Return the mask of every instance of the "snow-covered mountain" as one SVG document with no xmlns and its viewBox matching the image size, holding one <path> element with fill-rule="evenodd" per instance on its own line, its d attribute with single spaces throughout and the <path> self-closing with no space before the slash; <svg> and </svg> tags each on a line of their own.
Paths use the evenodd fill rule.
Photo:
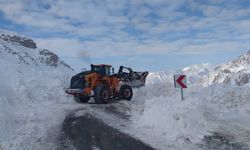
<svg viewBox="0 0 250 150">
<path fill-rule="evenodd" d="M 0 31 L 0 54 L 1 60 L 5 60 L 8 61 L 8 65 L 10 63 L 23 64 L 36 66 L 43 65 L 51 66 L 58 67 L 56 66 L 68 68 L 72 70 L 72 68 L 68 65 L 62 61 L 61 61 L 57 55 L 50 51 L 46 49 L 43 49 L 37 48 L 36 43 L 31 39 L 24 36 L 13 33 L 9 31 L 8 32 L 1 30 Z"/>
<path fill-rule="evenodd" d="M 176 74 L 183 74 L 187 75 L 188 81 L 189 86 L 191 86 L 197 83 L 203 78 L 208 75 L 212 70 L 213 72 L 214 67 L 210 64 L 206 63 L 207 64 L 194 65 L 186 67 L 185 68 L 181 70 L 171 71 L 151 72 L 148 76 L 147 79 L 147 83 L 145 84 L 154 84 L 169 83 L 173 83 L 173 76 Z"/>
<path fill-rule="evenodd" d="M 176 74 L 183 74 L 187 75 L 188 81 L 189 86 L 195 85 L 199 85 L 206 86 L 214 84 L 227 84 L 241 86 L 245 85 L 250 83 L 250 49 L 249 51 L 235 59 L 226 63 L 219 65 L 216 67 L 210 64 L 203 64 L 190 66 L 185 68 L 181 70 L 164 72 L 165 71 L 159 72 L 154 72 L 150 73 L 147 79 L 147 84 L 152 83 L 156 84 L 163 83 L 173 83 L 173 75 Z"/>
<path fill-rule="evenodd" d="M 173 78 L 173 76 L 174 72 L 172 71 L 166 72 L 168 71 L 163 71 L 159 72 L 150 72 L 148 76 L 147 77 L 146 84 L 159 84 L 164 83 L 168 82 L 166 83 L 172 82 Z"/>
<path fill-rule="evenodd" d="M 188 81 L 190 85 L 191 83 L 191 85 L 195 84 L 200 81 L 200 80 L 206 76 L 214 69 L 213 65 L 206 63 L 207 64 L 194 65 L 187 67 L 186 67 L 183 69 L 182 69 L 181 73 L 187 75 Z"/>
<path fill-rule="evenodd" d="M 248 84 L 250 81 L 250 51 L 248 51 L 248 52 L 231 61 L 218 66 L 203 79 L 202 80 L 200 83 L 205 86 L 210 85 L 216 83 L 220 83 L 234 85 L 240 86 Z"/>
</svg>

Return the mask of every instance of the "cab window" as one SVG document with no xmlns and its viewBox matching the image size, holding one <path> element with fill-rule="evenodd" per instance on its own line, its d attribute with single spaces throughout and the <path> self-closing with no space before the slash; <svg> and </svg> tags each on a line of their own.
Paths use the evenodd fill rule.
<svg viewBox="0 0 250 150">
<path fill-rule="evenodd" d="M 110 67 L 100 66 L 93 66 L 95 65 L 91 66 L 91 70 L 105 75 L 110 76 Z"/>
<path fill-rule="evenodd" d="M 106 75 L 110 76 L 110 67 L 105 67 L 105 69 Z"/>
</svg>

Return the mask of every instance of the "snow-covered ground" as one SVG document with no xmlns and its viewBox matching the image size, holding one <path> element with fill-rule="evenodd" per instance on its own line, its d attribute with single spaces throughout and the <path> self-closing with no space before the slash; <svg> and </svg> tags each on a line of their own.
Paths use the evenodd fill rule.
<svg viewBox="0 0 250 150">
<path fill-rule="evenodd" d="M 72 103 L 73 101 L 71 98 L 66 96 L 63 92 L 63 88 L 67 86 L 67 84 L 63 82 L 68 80 L 67 76 L 62 76 L 63 72 L 52 70 L 54 69 L 49 70 L 45 67 L 38 71 L 31 68 L 27 69 L 21 67 L 23 66 L 7 65 L 7 67 L 1 68 L 1 72 L 5 72 L 6 73 L 1 73 L 0 78 L 1 87 L 0 92 L 1 95 L 0 100 L 0 118 L 1 122 L 0 127 L 0 139 L 3 149 L 36 149 L 36 147 L 43 143 L 39 143 L 39 139 L 45 137 L 45 134 L 55 125 L 61 124 L 66 114 L 64 105 L 64 103 Z"/>
<path fill-rule="evenodd" d="M 108 124 L 129 134 L 158 149 L 203 149 L 199 146 L 204 144 L 204 137 L 219 133 L 233 137 L 232 142 L 240 143 L 249 146 L 250 142 L 250 100 L 249 85 L 244 75 L 244 86 L 237 86 L 223 83 L 216 84 L 213 78 L 204 88 L 203 83 L 198 81 L 219 72 L 218 68 L 214 70 L 210 65 L 198 65 L 187 67 L 180 71 L 161 72 L 151 73 L 148 75 L 146 86 L 139 89 L 134 89 L 134 96 L 131 102 L 121 101 L 105 105 L 98 105 L 78 104 L 73 101 L 72 97 L 64 93 L 64 89 L 68 87 L 70 78 L 75 72 L 54 54 L 47 50 L 34 47 L 34 43 L 24 37 L 16 41 L 17 38 L 9 38 L 17 35 L 14 33 L 7 33 L 1 30 L 0 47 L 0 142 L 0 149 L 61 149 L 58 137 L 60 137 L 62 124 L 67 114 L 80 109 L 84 113 L 91 113 Z M 175 89 L 172 82 L 174 73 L 185 73 L 189 75 L 189 83 L 193 85 L 184 90 L 185 100 L 181 101 L 179 89 Z M 247 53 L 243 60 L 234 62 L 233 64 L 227 65 L 231 68 L 240 62 L 240 64 L 248 65 L 248 63 L 242 61 L 249 61 Z M 246 65 L 239 73 L 246 73 Z M 231 77 L 229 72 L 224 72 L 227 76 Z M 75 115 L 82 115 L 79 112 Z M 223 70 L 228 69 L 223 66 Z"/>
<path fill-rule="evenodd" d="M 140 100 L 141 95 L 143 95 L 142 99 L 144 102 L 144 111 L 138 115 L 134 115 L 132 127 L 139 137 L 150 143 L 155 147 L 161 149 L 184 149 L 198 149 L 197 144 L 202 142 L 204 137 L 218 132 L 222 134 L 225 133 L 236 138 L 234 142 L 238 142 L 246 144 L 250 144 L 250 134 L 246 134 L 250 131 L 249 121 L 250 115 L 250 107 L 249 92 L 250 88 L 247 86 L 241 87 L 217 85 L 213 85 L 205 88 L 199 87 L 192 87 L 184 91 L 185 95 L 184 101 L 181 101 L 179 89 L 173 89 L 172 86 L 167 87 L 166 85 L 162 84 L 162 88 L 153 89 L 154 85 L 152 84 L 140 89 L 135 93 L 138 98 L 133 101 Z M 244 137 L 241 133 L 246 131 Z M 243 131 L 239 132 L 239 130 Z"/>
</svg>

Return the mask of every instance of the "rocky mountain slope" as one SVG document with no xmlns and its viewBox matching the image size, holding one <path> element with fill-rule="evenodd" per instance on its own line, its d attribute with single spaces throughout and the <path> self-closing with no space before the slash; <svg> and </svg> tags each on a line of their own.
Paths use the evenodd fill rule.
<svg viewBox="0 0 250 150">
<path fill-rule="evenodd" d="M 189 86 L 197 85 L 206 86 L 214 84 L 224 84 L 240 86 L 246 85 L 250 83 L 250 49 L 249 51 L 235 59 L 226 63 L 224 63 L 215 67 L 209 64 L 203 64 L 186 67 L 184 69 L 175 71 L 170 71 L 154 72 L 149 74 L 147 83 L 152 83 L 156 84 L 165 83 L 173 83 L 173 75 L 176 74 L 183 74 L 187 75 L 188 81 Z"/>
<path fill-rule="evenodd" d="M 71 67 L 64 62 L 60 60 L 58 56 L 52 52 L 46 49 L 43 49 L 37 48 L 36 43 L 31 39 L 21 35 L 16 34 L 18 33 L 13 33 L 8 31 L 0 30 L 0 56 L 1 60 L 7 60 L 9 65 L 10 63 L 23 64 L 36 66 L 41 65 L 52 66 L 56 67 L 59 66 L 63 66 L 72 70 L 73 70 Z"/>
<path fill-rule="evenodd" d="M 233 85 L 242 86 L 250 83 L 250 51 L 248 51 L 248 52 L 231 61 L 218 66 L 203 79 L 202 79 L 200 83 L 205 86 L 210 85 L 214 83 L 220 83 Z"/>
</svg>

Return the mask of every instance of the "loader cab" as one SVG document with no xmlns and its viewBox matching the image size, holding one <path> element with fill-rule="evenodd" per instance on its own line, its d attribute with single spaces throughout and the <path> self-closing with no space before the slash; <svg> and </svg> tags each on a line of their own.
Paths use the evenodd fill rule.
<svg viewBox="0 0 250 150">
<path fill-rule="evenodd" d="M 91 64 L 91 71 L 99 73 L 103 75 L 110 76 L 111 74 L 111 70 L 112 66 L 103 64 L 99 65 L 95 65 Z"/>
</svg>

